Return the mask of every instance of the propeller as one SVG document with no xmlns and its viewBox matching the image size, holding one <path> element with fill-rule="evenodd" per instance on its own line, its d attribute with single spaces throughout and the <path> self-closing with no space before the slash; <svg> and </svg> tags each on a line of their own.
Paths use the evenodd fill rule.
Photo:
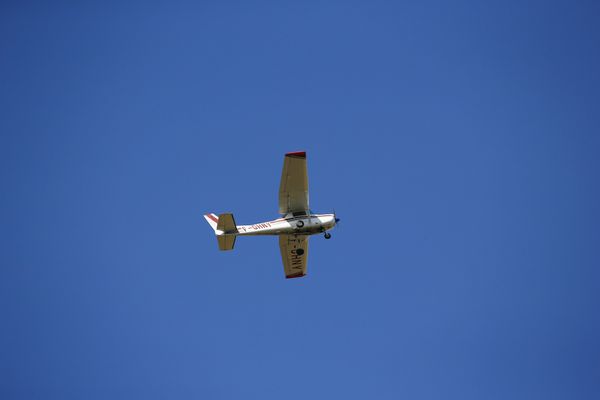
<svg viewBox="0 0 600 400">
<path fill-rule="evenodd" d="M 338 224 L 341 220 L 341 219 L 337 217 L 337 215 L 335 211 L 335 210 L 334 208 L 333 212 L 335 223 Z"/>
</svg>

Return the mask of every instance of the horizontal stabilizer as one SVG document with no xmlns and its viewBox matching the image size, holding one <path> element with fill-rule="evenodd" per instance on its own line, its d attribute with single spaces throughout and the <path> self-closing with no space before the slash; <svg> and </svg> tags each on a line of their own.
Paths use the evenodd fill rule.
<svg viewBox="0 0 600 400">
<path fill-rule="evenodd" d="M 219 248 L 221 250 L 232 250 L 234 247 L 236 236 L 238 232 L 232 213 L 223 213 L 218 216 L 217 229 L 216 231 Z"/>
<path fill-rule="evenodd" d="M 234 235 L 220 235 L 216 237 L 218 241 L 219 250 L 225 251 L 229 250 L 233 250 L 236 238 L 236 236 Z"/>
<path fill-rule="evenodd" d="M 233 215 L 234 214 L 228 213 L 223 213 L 218 216 L 217 230 L 227 234 L 238 233 Z"/>
</svg>

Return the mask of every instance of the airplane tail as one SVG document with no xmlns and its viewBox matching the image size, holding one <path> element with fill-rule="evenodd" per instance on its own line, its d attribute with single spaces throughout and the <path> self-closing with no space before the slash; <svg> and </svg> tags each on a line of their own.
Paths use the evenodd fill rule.
<svg viewBox="0 0 600 400">
<path fill-rule="evenodd" d="M 205 218 L 214 231 L 217 236 L 218 245 L 220 250 L 232 250 L 234 247 L 236 236 L 238 232 L 232 213 L 223 213 L 218 216 L 214 214 L 210 213 L 204 215 Z"/>
<path fill-rule="evenodd" d="M 213 213 L 208 213 L 210 214 L 205 214 L 204 217 L 214 231 L 218 230 L 217 229 L 218 220 L 218 216 L 217 215 Z"/>
</svg>

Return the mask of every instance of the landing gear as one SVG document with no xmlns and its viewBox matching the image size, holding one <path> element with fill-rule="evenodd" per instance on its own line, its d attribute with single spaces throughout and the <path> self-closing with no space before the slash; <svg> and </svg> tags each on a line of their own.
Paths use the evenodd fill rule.
<svg viewBox="0 0 600 400">
<path fill-rule="evenodd" d="M 324 234 L 324 238 L 326 239 L 330 239 L 331 238 L 331 234 L 327 232 Z"/>
</svg>

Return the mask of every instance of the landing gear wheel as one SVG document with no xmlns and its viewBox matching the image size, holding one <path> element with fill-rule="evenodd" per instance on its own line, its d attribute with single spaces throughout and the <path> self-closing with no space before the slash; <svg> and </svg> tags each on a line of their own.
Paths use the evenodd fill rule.
<svg viewBox="0 0 600 400">
<path fill-rule="evenodd" d="M 324 235 L 325 240 L 326 239 L 330 239 L 331 238 L 331 234 L 326 232 Z"/>
</svg>

